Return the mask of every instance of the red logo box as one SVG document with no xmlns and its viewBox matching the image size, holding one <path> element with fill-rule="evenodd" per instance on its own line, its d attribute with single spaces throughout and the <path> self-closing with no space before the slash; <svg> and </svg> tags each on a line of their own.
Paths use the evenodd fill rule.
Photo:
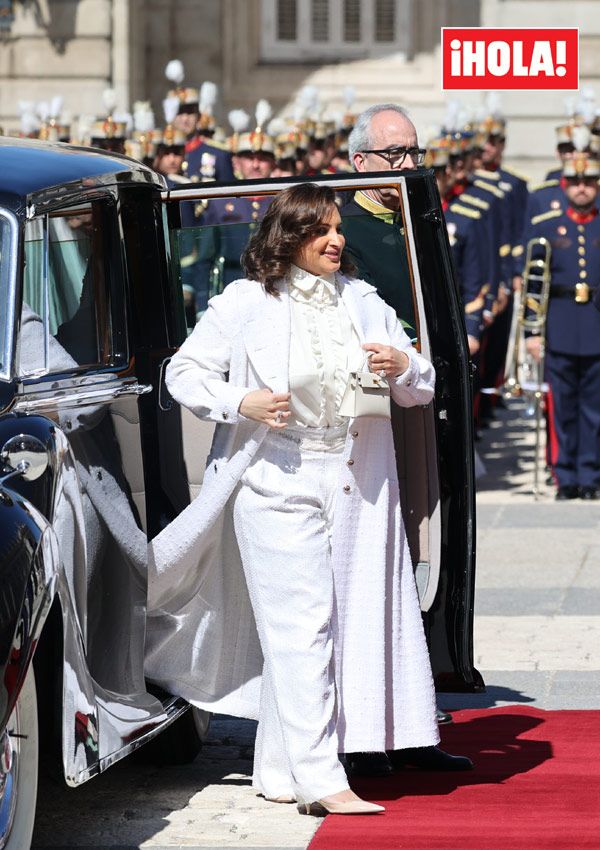
<svg viewBox="0 0 600 850">
<path fill-rule="evenodd" d="M 579 28 L 480 28 L 442 28 L 442 90 L 473 90 L 486 91 L 509 90 L 536 91 L 577 90 L 579 86 Z"/>
</svg>

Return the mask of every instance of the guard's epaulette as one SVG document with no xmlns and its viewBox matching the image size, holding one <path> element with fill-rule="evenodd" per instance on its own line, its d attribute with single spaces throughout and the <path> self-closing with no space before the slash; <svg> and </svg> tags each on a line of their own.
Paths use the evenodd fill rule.
<svg viewBox="0 0 600 850">
<path fill-rule="evenodd" d="M 488 191 L 493 194 L 498 198 L 502 199 L 505 197 L 505 193 L 497 187 L 485 182 L 482 180 L 475 180 L 473 185 L 486 191 Z"/>
<path fill-rule="evenodd" d="M 470 208 L 459 203 L 452 203 L 449 208 L 453 212 L 474 219 L 481 219 L 481 214 L 478 210 Z"/>
<path fill-rule="evenodd" d="M 471 204 L 483 210 L 489 210 L 490 204 L 484 200 L 471 195 L 467 193 L 462 193 L 460 196 L 461 202 L 466 201 Z"/>
<path fill-rule="evenodd" d="M 501 176 L 499 172 L 492 171 L 488 171 L 484 169 L 475 169 L 474 174 L 475 176 L 496 181 L 500 180 Z"/>
<path fill-rule="evenodd" d="M 560 181 L 557 179 L 549 179 L 542 182 L 533 186 L 530 191 L 533 192 L 539 191 L 539 190 L 559 185 Z"/>
<path fill-rule="evenodd" d="M 531 218 L 531 224 L 537 224 L 550 219 L 558 217 L 562 215 L 562 209 L 556 209 L 554 210 L 550 210 L 540 214 L 536 215 Z"/>
<path fill-rule="evenodd" d="M 504 171 L 517 178 L 527 183 L 529 182 L 530 178 L 526 175 L 510 166 L 503 165 L 502 167 Z"/>
<path fill-rule="evenodd" d="M 228 151 L 229 149 L 227 143 L 223 142 L 211 138 L 209 139 L 205 139 L 205 144 L 216 148 L 220 150 Z"/>
</svg>

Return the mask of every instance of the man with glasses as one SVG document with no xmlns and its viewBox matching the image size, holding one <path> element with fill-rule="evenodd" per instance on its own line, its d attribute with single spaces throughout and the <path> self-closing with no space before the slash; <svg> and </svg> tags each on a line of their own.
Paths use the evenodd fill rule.
<svg viewBox="0 0 600 850">
<path fill-rule="evenodd" d="M 395 188 L 381 187 L 375 189 L 356 192 L 353 198 L 342 207 L 341 214 L 346 247 L 357 268 L 357 276 L 371 283 L 386 302 L 394 309 L 410 336 L 416 336 L 415 308 L 411 283 L 399 194 Z M 394 103 L 384 103 L 369 108 L 359 115 L 348 140 L 350 162 L 356 172 L 412 170 L 424 164 L 426 151 L 418 146 L 416 129 L 404 109 Z M 346 753 L 346 767 L 351 776 L 386 776 L 399 769 L 412 768 L 427 770 L 459 771 L 473 768 L 470 759 L 460 756 L 453 756 L 434 746 L 377 753 Z M 450 715 L 438 711 L 438 722 L 451 722 Z"/>
<path fill-rule="evenodd" d="M 379 295 L 394 309 L 411 337 L 415 337 L 415 310 L 409 272 L 399 194 L 394 188 L 381 188 L 356 192 L 354 196 L 341 210 L 346 246 L 358 270 L 358 275 L 376 287 Z M 356 172 L 376 172 L 392 170 L 411 170 L 423 164 L 426 151 L 418 147 L 416 130 L 404 109 L 394 104 L 387 103 L 371 107 L 358 116 L 348 141 L 350 163 Z"/>
</svg>

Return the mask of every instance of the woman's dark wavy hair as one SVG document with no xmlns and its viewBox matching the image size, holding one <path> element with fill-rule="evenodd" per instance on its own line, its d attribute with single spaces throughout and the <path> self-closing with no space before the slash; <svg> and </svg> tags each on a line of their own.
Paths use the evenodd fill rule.
<svg viewBox="0 0 600 850">
<path fill-rule="evenodd" d="M 258 229 L 251 238 L 241 258 L 242 265 L 246 278 L 261 282 L 268 294 L 279 295 L 276 283 L 288 274 L 294 258 L 303 245 L 317 234 L 319 225 L 328 219 L 337 202 L 333 189 L 327 186 L 320 187 L 313 183 L 301 183 L 282 191 L 271 203 Z M 354 266 L 343 252 L 339 271 L 350 274 L 354 272 Z"/>
</svg>

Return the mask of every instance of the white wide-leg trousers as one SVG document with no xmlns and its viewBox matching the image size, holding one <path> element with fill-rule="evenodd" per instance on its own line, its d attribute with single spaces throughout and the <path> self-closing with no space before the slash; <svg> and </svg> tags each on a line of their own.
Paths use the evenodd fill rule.
<svg viewBox="0 0 600 850">
<path fill-rule="evenodd" d="M 348 788 L 348 781 L 338 758 L 338 741 L 336 733 L 336 695 L 331 624 L 334 594 L 330 542 L 336 492 L 346 428 L 270 431 L 241 481 L 233 505 L 234 526 L 264 658 L 264 667 L 254 763 L 253 786 L 267 797 L 290 795 L 308 803 Z"/>
</svg>

